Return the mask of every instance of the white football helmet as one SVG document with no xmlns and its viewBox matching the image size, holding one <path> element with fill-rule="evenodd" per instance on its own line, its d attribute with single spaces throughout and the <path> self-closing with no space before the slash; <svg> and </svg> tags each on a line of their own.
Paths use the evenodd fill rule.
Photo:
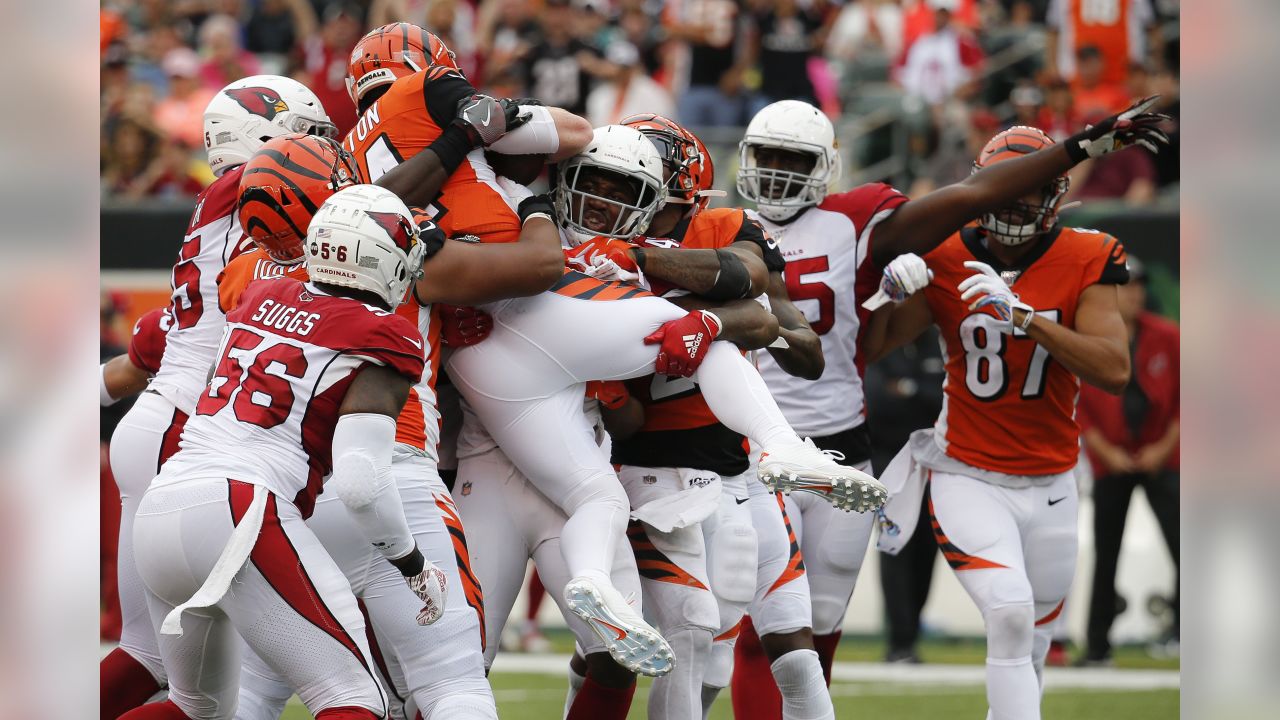
<svg viewBox="0 0 1280 720">
<path fill-rule="evenodd" d="M 767 105 L 753 117 L 740 144 L 740 164 L 737 175 L 737 190 L 744 198 L 755 202 L 761 215 L 773 221 L 785 221 L 804 208 L 819 204 L 826 196 L 829 186 L 839 180 L 841 173 L 841 161 L 837 151 L 833 125 L 824 113 L 810 104 L 795 100 L 784 100 Z M 757 163 L 756 150 L 765 146 L 815 156 L 813 171 L 806 173 L 761 167 Z"/>
<path fill-rule="evenodd" d="M 327 199 L 311 221 L 307 231 L 306 256 L 308 274 L 313 281 L 368 291 L 378 295 L 393 309 L 402 302 L 411 283 L 420 277 L 427 250 L 410 210 L 393 192 L 374 185 L 355 185 L 337 192 Z"/>
<path fill-rule="evenodd" d="M 204 112 L 204 140 L 210 166 L 216 177 L 220 176 L 229 168 L 245 163 L 269 139 L 291 133 L 319 135 L 337 140 L 338 133 L 318 98 L 310 89 L 290 78 L 272 75 L 256 75 L 232 82 L 217 93 Z"/>
<path fill-rule="evenodd" d="M 582 152 L 560 163 L 558 185 L 555 191 L 554 205 L 557 218 L 579 244 L 597 236 L 622 239 L 629 239 L 646 232 L 653 217 L 666 201 L 667 196 L 662 159 L 651 141 L 641 131 L 622 125 L 610 125 L 594 129 L 593 140 Z M 635 192 L 635 201 L 629 202 L 604 196 L 582 189 L 596 173 L 615 176 Z M 610 227 L 598 230 L 587 227 L 584 216 L 588 210 L 599 212 L 602 204 L 617 208 L 618 214 Z"/>
</svg>

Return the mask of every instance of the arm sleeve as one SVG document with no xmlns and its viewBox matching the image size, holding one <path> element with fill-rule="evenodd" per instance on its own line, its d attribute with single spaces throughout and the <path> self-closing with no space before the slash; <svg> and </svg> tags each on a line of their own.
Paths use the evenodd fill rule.
<svg viewBox="0 0 1280 720">
<path fill-rule="evenodd" d="M 531 114 L 529 122 L 505 135 L 490 146 L 491 151 L 511 155 L 531 155 L 554 154 L 559 148 L 559 137 L 553 116 L 548 108 L 540 106 L 523 106 L 519 107 L 521 113 L 527 112 Z"/>
<path fill-rule="evenodd" d="M 476 90 L 466 78 L 454 71 L 449 71 L 434 77 L 428 76 L 423 83 L 423 99 L 425 107 L 435 125 L 443 130 L 453 122 L 459 101 L 476 93 Z M 433 73 L 434 68 L 423 72 Z"/>
<path fill-rule="evenodd" d="M 388 416 L 374 413 L 355 413 L 341 416 L 336 424 L 332 445 L 334 461 L 332 474 L 328 484 L 338 495 L 367 539 L 388 559 L 398 559 L 410 553 L 416 545 L 409 528 L 390 467 L 395 434 L 395 421 Z"/>
</svg>

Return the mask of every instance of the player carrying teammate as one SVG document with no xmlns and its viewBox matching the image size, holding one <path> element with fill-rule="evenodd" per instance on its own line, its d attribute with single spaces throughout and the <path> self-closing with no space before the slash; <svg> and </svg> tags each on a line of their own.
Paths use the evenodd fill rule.
<svg viewBox="0 0 1280 720">
<path fill-rule="evenodd" d="M 923 493 L 927 501 L 936 540 L 961 583 L 982 613 L 987 633 L 987 696 L 993 720 L 1034 720 L 1040 717 L 1040 674 L 1051 639 L 1051 623 L 1060 612 L 1074 573 L 1077 548 L 1077 494 L 1073 471 L 1079 454 L 1079 431 L 1074 415 L 1080 380 L 1118 394 L 1129 380 L 1130 366 L 1125 327 L 1119 313 L 1116 286 L 1128 280 L 1124 247 L 1107 233 L 1060 226 L 1056 212 L 1069 183 L 1065 175 L 958 232 L 924 258 L 934 275 L 929 285 L 894 309 L 884 334 L 878 326 L 869 342 L 873 358 L 917 337 L 931 322 L 939 327 L 946 350 L 945 404 L 933 429 L 917 431 L 886 473 L 896 478 L 896 496 L 882 518 L 881 549 L 895 553 L 913 531 Z M 982 149 L 974 168 L 990 167 L 1054 144 L 1038 129 L 1018 126 L 998 134 Z"/>
<path fill-rule="evenodd" d="M 241 231 L 235 210 L 242 165 L 268 138 L 299 132 L 332 137 L 337 133 L 314 93 L 290 78 L 263 75 L 234 81 L 216 94 L 204 113 L 206 152 L 217 179 L 200 194 L 171 274 L 173 326 L 156 377 L 117 427 L 112 439 L 112 471 L 122 495 L 118 571 L 123 624 L 120 643 L 100 664 L 100 708 L 102 717 L 109 720 L 144 702 L 165 684 L 165 676 L 133 559 L 133 517 L 142 494 L 167 457 L 175 451 L 184 422 L 194 410 L 197 397 L 207 381 L 209 367 L 225 321 L 217 302 L 216 278 L 228 262 L 252 247 Z"/>
<path fill-rule="evenodd" d="M 142 499 L 136 520 L 137 560 L 170 683 L 169 700 L 130 711 L 124 718 L 230 718 L 234 714 L 239 662 L 237 634 L 263 659 L 283 673 L 317 718 L 380 718 L 386 715 L 386 698 L 373 673 L 360 612 L 343 576 L 305 523 L 326 478 L 368 538 L 399 571 L 422 602 L 416 621 L 430 625 L 443 612 L 444 575 L 421 554 L 408 527 L 390 470 L 395 417 L 422 371 L 422 339 L 415 326 L 393 312 L 428 252 L 405 205 L 390 192 L 371 186 L 355 186 L 327 200 L 309 226 L 307 247 L 310 284 L 283 278 L 252 284 L 228 318 L 217 365 L 183 434 L 181 450 L 169 460 Z"/>
</svg>

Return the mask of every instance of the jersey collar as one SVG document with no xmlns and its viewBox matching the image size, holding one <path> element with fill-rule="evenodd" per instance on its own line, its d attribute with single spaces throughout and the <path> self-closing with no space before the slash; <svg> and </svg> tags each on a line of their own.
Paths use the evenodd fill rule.
<svg viewBox="0 0 1280 720">
<path fill-rule="evenodd" d="M 970 226 L 961 230 L 961 239 L 975 259 L 988 263 L 1011 286 L 1033 264 L 1047 253 L 1061 232 L 1061 225 L 1056 224 L 1050 231 L 1034 241 L 1034 246 L 1013 265 L 1006 265 L 991 252 L 983 242 L 984 235 L 980 227 Z M 1006 278 L 1010 275 L 1014 276 L 1012 280 Z"/>
</svg>

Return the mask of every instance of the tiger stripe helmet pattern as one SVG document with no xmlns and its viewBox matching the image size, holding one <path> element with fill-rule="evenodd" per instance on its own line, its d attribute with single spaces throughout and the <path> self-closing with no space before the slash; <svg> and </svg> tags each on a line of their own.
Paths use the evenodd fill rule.
<svg viewBox="0 0 1280 720">
<path fill-rule="evenodd" d="M 353 159 L 338 142 L 327 137 L 292 134 L 270 140 L 250 158 L 242 175 L 239 190 L 238 209 L 241 226 L 254 242 L 275 262 L 286 265 L 303 261 L 303 243 L 311 220 L 325 200 L 340 189 L 361 182 L 359 172 Z"/>
<path fill-rule="evenodd" d="M 1041 201 L 1036 205 L 1019 200 L 998 211 L 983 215 L 978 223 L 992 238 L 1006 245 L 1020 245 L 1052 229 L 1057 222 L 1058 208 L 1071 184 L 1065 173 L 1043 188 Z M 1040 129 L 1027 126 L 1014 126 L 997 134 L 983 147 L 974 163 L 973 173 L 1000 162 L 1035 152 L 1054 144 L 1053 140 Z"/>
<path fill-rule="evenodd" d="M 629 116 L 623 119 L 620 124 L 636 129 L 645 135 L 654 145 L 662 159 L 667 176 L 668 203 L 695 205 L 700 210 L 708 201 L 699 195 L 699 190 L 709 189 L 714 180 L 714 170 L 705 147 L 695 135 L 674 121 L 656 114 L 644 113 Z"/>
<path fill-rule="evenodd" d="M 382 26 L 371 31 L 358 41 L 353 49 L 349 60 L 346 81 L 347 90 L 354 103 L 359 106 L 361 98 L 374 88 L 394 83 L 398 79 L 433 67 L 446 68 L 461 73 L 454 54 L 439 37 L 419 26 L 404 21 Z"/>
</svg>

